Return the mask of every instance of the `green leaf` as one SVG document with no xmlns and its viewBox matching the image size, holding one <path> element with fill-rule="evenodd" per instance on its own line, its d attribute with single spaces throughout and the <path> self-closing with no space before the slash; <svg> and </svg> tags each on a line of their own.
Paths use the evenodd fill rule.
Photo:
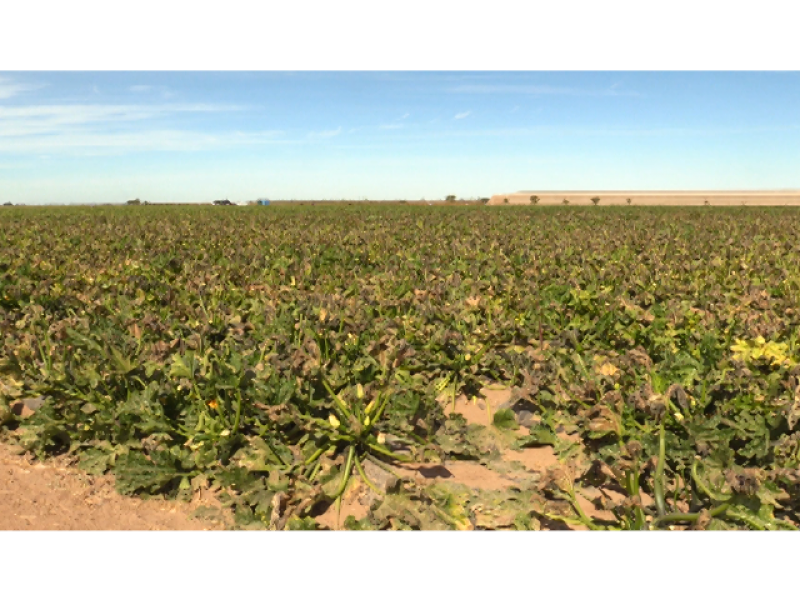
<svg viewBox="0 0 800 600">
<path fill-rule="evenodd" d="M 292 531 L 313 530 L 317 530 L 317 522 L 311 517 L 298 517 L 297 515 L 293 515 L 286 523 L 286 529 Z"/>
<path fill-rule="evenodd" d="M 193 353 L 188 353 L 184 356 L 178 355 L 173 356 L 172 363 L 170 367 L 170 377 L 178 379 L 181 378 L 192 378 L 196 367 L 196 365 Z"/>
<path fill-rule="evenodd" d="M 516 443 L 516 448 L 521 448 L 543 446 L 553 446 L 557 443 L 558 439 L 557 435 L 548 427 L 542 424 L 538 424 L 531 428 L 529 435 L 522 438 Z"/>
<path fill-rule="evenodd" d="M 493 419 L 493 425 L 501 429 L 510 430 L 515 430 L 519 428 L 519 426 L 517 422 L 515 413 L 511 409 L 505 408 L 506 409 L 501 409 L 495 412 Z"/>
<path fill-rule="evenodd" d="M 372 523 L 368 517 L 366 517 L 360 520 L 356 520 L 354 516 L 348 515 L 343 524 L 344 529 L 354 531 L 372 531 L 377 530 L 377 527 Z"/>
<path fill-rule="evenodd" d="M 175 466 L 174 458 L 167 452 L 155 452 L 148 458 L 145 454 L 138 452 L 130 452 L 117 458 L 114 470 L 117 491 L 122 494 L 129 495 L 139 491 L 145 491 L 151 493 L 156 493 L 179 477 L 183 474 Z"/>
<path fill-rule="evenodd" d="M 91 475 L 98 476 L 103 475 L 108 469 L 113 461 L 113 454 L 96 448 L 91 448 L 81 453 L 78 465 L 80 469 Z"/>
<path fill-rule="evenodd" d="M 111 348 L 111 359 L 118 372 L 124 375 L 134 370 L 137 366 L 136 362 L 132 361 L 127 357 L 125 356 L 115 348 Z"/>
</svg>

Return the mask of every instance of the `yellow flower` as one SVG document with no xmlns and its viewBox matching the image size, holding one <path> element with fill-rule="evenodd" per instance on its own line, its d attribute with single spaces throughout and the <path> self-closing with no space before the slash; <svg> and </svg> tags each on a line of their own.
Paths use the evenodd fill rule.
<svg viewBox="0 0 800 600">
<path fill-rule="evenodd" d="M 214 409 L 214 410 L 218 408 L 218 404 L 217 400 L 212 400 L 208 402 L 208 404 L 209 408 Z"/>
<path fill-rule="evenodd" d="M 598 373 L 604 376 L 610 377 L 614 377 L 619 371 L 619 369 L 608 361 L 601 366 L 597 370 Z"/>
<path fill-rule="evenodd" d="M 334 414 L 330 414 L 329 417 L 329 421 L 333 427 L 337 428 L 340 427 L 340 422 Z"/>
</svg>

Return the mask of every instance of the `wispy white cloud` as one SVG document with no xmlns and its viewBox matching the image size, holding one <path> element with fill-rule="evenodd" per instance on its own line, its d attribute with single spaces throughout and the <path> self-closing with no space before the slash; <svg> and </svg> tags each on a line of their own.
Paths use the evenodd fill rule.
<svg viewBox="0 0 800 600">
<path fill-rule="evenodd" d="M 11 79 L 3 77 L 0 77 L 0 99 L 8 99 L 25 92 L 32 91 L 42 88 L 45 84 L 36 84 L 15 82 Z"/>
<path fill-rule="evenodd" d="M 344 129 L 340 126 L 336 129 L 332 130 L 327 130 L 312 132 L 308 133 L 308 137 L 312 139 L 326 139 L 334 137 L 340 135 Z"/>
<path fill-rule="evenodd" d="M 158 93 L 163 100 L 168 100 L 177 96 L 176 93 L 165 86 L 157 86 L 146 84 L 131 85 L 127 90 L 135 94 L 154 94 Z"/>
<path fill-rule="evenodd" d="M 604 89 L 587 89 L 563 87 L 544 85 L 504 84 L 464 84 L 447 89 L 451 93 L 474 94 L 496 94 L 545 95 L 593 96 L 643 96 L 639 92 L 621 89 L 618 83 Z"/>
<path fill-rule="evenodd" d="M 165 128 L 156 119 L 169 118 L 171 122 L 181 114 L 237 111 L 243 108 L 235 105 L 162 103 L 158 104 L 70 104 L 0 106 L 0 153 L 13 155 L 46 154 L 62 155 L 71 154 L 78 156 L 120 154 L 130 151 L 195 151 L 215 148 L 261 144 L 289 143 L 280 131 L 234 132 L 209 133 Z"/>
<path fill-rule="evenodd" d="M 470 115 L 472 111 L 466 111 L 459 113 L 454 116 L 454 119 L 458 120 L 463 119 Z"/>
<path fill-rule="evenodd" d="M 407 112 L 402 115 L 393 119 L 392 123 L 381 124 L 376 127 L 380 130 L 395 130 L 402 129 L 406 127 L 406 125 L 403 121 L 407 120 L 410 116 L 411 113 Z"/>
<path fill-rule="evenodd" d="M 553 135 L 562 136 L 614 136 L 623 137 L 696 136 L 714 136 L 737 135 L 760 133 L 796 131 L 800 130 L 800 124 L 791 124 L 781 127 L 724 128 L 577 128 L 545 126 L 537 127 L 515 127 L 491 129 L 468 129 L 437 132 L 437 137 L 499 137 Z M 425 139 L 425 135 L 419 135 L 417 139 Z"/>
<path fill-rule="evenodd" d="M 87 156 L 123 154 L 132 151 L 199 151 L 227 147 L 236 147 L 269 144 L 301 143 L 296 140 L 283 139 L 281 131 L 266 131 L 246 133 L 239 132 L 211 134 L 189 131 L 167 130 L 154 130 L 150 131 L 113 133 L 84 131 L 55 135 L 32 136 L 21 138 L 7 138 L 0 135 L 0 154 L 9 153 L 13 155 L 34 154 L 69 154 Z"/>
<path fill-rule="evenodd" d="M 131 104 L 121 105 L 99 104 L 56 104 L 48 105 L 0 106 L 0 138 L 10 136 L 22 136 L 65 133 L 83 127 L 138 121 L 173 115 L 180 113 L 236 111 L 241 107 L 232 105 L 194 104 Z"/>
</svg>

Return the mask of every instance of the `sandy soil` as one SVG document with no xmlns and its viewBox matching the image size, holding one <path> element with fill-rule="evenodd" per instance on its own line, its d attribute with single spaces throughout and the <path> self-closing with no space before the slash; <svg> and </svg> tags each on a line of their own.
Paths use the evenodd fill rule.
<svg viewBox="0 0 800 600">
<path fill-rule="evenodd" d="M 192 513 L 201 506 L 219 506 L 213 499 L 196 498 L 190 503 L 157 499 L 144 499 L 122 496 L 116 493 L 112 476 L 92 477 L 70 466 L 62 459 L 53 459 L 41 462 L 16 454 L 12 448 L 0 443 L 0 530 L 217 530 L 226 528 L 223 523 L 192 517 Z"/>
<path fill-rule="evenodd" d="M 501 457 L 504 463 L 519 462 L 525 470 L 503 473 L 476 462 L 466 461 L 448 461 L 443 464 L 408 464 L 393 467 L 393 471 L 401 478 L 410 480 L 420 485 L 427 485 L 442 481 L 464 485 L 476 490 L 500 490 L 515 487 L 526 474 L 543 474 L 550 468 L 558 465 L 559 461 L 552 447 L 545 446 L 534 448 L 526 448 L 520 451 L 506 450 Z M 338 521 L 334 505 L 328 507 L 315 517 L 318 523 L 333 530 L 340 530 L 346 518 L 351 515 L 358 520 L 369 515 L 369 505 L 374 497 L 358 478 L 354 478 L 353 483 L 342 498 L 341 511 Z M 496 410 L 511 397 L 511 389 L 482 388 L 481 393 L 486 398 L 473 402 L 462 395 L 456 398 L 455 412 L 463 416 L 468 424 L 489 426 Z M 597 509 L 588 498 L 579 497 L 579 501 L 586 514 L 594 518 L 613 519 L 611 513 Z M 577 443 L 581 440 L 577 434 L 558 433 L 559 437 Z M 440 397 L 448 412 L 452 409 L 452 400 Z"/>
<path fill-rule="evenodd" d="M 538 205 L 561 205 L 565 200 L 571 205 L 591 205 L 594 197 L 600 197 L 599 206 L 610 205 L 626 205 L 629 198 L 631 206 L 644 205 L 648 206 L 663 205 L 688 206 L 694 205 L 727 206 L 800 206 L 800 191 L 796 190 L 786 191 L 522 191 L 492 196 L 488 204 L 497 205 L 510 204 L 518 204 L 531 205 L 530 196 L 539 196 Z"/>
</svg>

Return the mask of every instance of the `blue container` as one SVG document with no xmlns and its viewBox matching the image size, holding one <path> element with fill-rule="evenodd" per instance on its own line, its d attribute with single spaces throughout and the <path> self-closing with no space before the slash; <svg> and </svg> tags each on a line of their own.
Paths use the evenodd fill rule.
<svg viewBox="0 0 800 600">
<path fill-rule="evenodd" d="M 270 203 L 271 202 L 267 199 L 259 199 L 257 202 L 258 205 L 263 206 L 268 206 Z"/>
</svg>

